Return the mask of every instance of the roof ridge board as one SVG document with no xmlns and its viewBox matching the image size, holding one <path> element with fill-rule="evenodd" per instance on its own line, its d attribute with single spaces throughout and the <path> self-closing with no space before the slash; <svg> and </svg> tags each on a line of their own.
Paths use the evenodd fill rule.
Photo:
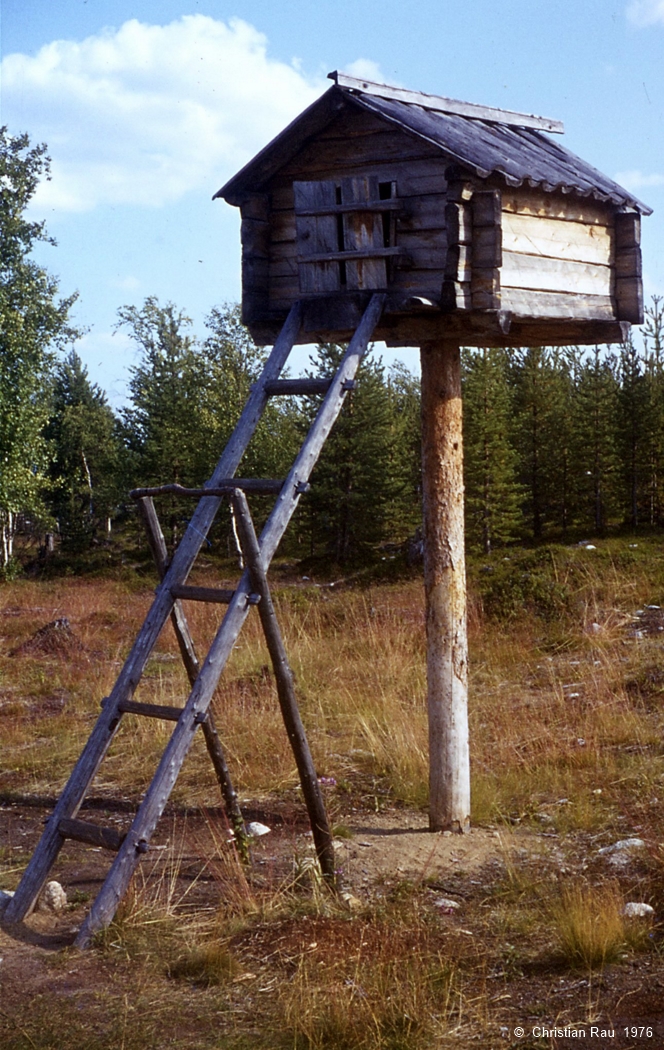
<svg viewBox="0 0 664 1050">
<path fill-rule="evenodd" d="M 333 71 L 327 75 L 339 88 L 391 99 L 438 112 L 451 113 L 470 119 L 480 120 L 521 127 L 527 127 L 559 134 L 564 134 L 564 126 L 562 122 L 555 119 L 482 105 L 378 83 L 368 80 L 353 77 L 338 71 Z"/>
</svg>

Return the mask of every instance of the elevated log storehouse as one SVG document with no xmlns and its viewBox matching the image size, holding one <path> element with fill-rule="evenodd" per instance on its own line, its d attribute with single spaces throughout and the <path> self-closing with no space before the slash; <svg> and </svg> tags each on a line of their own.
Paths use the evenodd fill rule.
<svg viewBox="0 0 664 1050">
<path fill-rule="evenodd" d="M 241 208 L 243 319 L 258 343 L 273 342 L 294 302 L 301 301 L 305 312 L 299 342 L 349 340 L 373 292 L 385 293 L 385 306 L 374 336 L 392 346 L 420 346 L 422 365 L 423 473 L 430 747 L 430 827 L 467 829 L 470 814 L 466 688 L 467 676 L 459 346 L 525 346 L 620 342 L 643 317 L 639 218 L 651 210 L 625 190 L 548 136 L 564 131 L 559 121 L 426 95 L 333 73 L 333 87 L 298 117 L 215 195 Z"/>
</svg>

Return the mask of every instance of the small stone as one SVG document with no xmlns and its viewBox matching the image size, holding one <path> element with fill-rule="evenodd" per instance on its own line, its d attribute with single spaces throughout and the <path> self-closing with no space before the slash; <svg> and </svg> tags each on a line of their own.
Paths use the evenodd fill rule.
<svg viewBox="0 0 664 1050">
<path fill-rule="evenodd" d="M 361 910 L 363 906 L 360 900 L 350 892 L 342 892 L 340 896 L 347 908 L 352 912 Z"/>
<path fill-rule="evenodd" d="M 67 904 L 67 896 L 65 890 L 58 881 L 52 880 L 46 884 L 39 903 L 39 910 L 50 911 L 59 914 L 63 911 Z"/>
<path fill-rule="evenodd" d="M 246 832 L 249 837 L 260 837 L 270 833 L 271 829 L 263 823 L 257 822 L 249 822 L 246 827 Z"/>
<path fill-rule="evenodd" d="M 632 837 L 624 840 L 620 840 L 612 845 L 602 848 L 598 851 L 600 855 L 608 855 L 616 853 L 635 850 L 645 848 L 645 841 L 636 837 Z"/>
<path fill-rule="evenodd" d="M 606 857 L 608 863 L 617 868 L 626 868 L 629 864 L 632 858 L 633 853 L 646 847 L 645 842 L 639 838 L 629 838 L 624 840 L 621 840 L 612 845 L 599 850 L 598 854 Z"/>
<path fill-rule="evenodd" d="M 440 897 L 435 899 L 433 903 L 443 914 L 452 914 L 460 908 L 460 904 L 456 901 L 452 899 L 444 897 Z"/>
<path fill-rule="evenodd" d="M 648 918 L 654 915 L 654 908 L 648 904 L 643 902 L 629 902 L 624 905 L 623 914 L 626 918 Z"/>
<path fill-rule="evenodd" d="M 445 837 L 450 837 L 452 836 L 452 832 L 450 830 L 446 830 L 442 832 L 442 836 Z"/>
</svg>

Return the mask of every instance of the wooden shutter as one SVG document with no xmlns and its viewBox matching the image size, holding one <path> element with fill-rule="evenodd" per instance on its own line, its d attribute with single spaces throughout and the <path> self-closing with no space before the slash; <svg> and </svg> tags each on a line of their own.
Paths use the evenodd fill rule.
<svg viewBox="0 0 664 1050">
<path fill-rule="evenodd" d="M 368 253 L 366 257 L 345 263 L 346 273 L 346 285 L 349 290 L 368 289 L 385 289 L 387 285 L 386 257 L 373 257 L 370 252 L 376 249 L 382 252 L 384 248 L 383 239 L 383 219 L 380 211 L 360 208 L 362 204 L 372 204 L 380 206 L 378 180 L 376 176 L 366 176 L 343 179 L 341 183 L 341 205 L 357 205 L 357 209 L 343 214 L 344 251 Z"/>
<path fill-rule="evenodd" d="M 304 295 L 324 294 L 329 292 L 386 289 L 388 285 L 387 259 L 404 254 L 400 248 L 385 243 L 385 215 L 399 209 L 401 203 L 394 198 L 381 199 L 378 176 L 367 175 L 342 179 L 339 185 L 332 181 L 310 182 L 294 181 L 295 214 L 300 291 Z"/>
<path fill-rule="evenodd" d="M 336 215 L 333 210 L 337 202 L 335 182 L 330 181 L 295 181 L 294 190 L 300 290 L 303 294 L 314 294 L 340 290 L 340 268 L 336 260 L 313 259 L 308 261 L 308 257 L 336 254 L 339 248 Z"/>
</svg>

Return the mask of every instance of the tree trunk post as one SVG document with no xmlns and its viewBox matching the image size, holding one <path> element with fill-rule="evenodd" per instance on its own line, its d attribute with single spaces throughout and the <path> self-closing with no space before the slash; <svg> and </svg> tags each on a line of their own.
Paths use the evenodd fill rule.
<svg viewBox="0 0 664 1050">
<path fill-rule="evenodd" d="M 467 651 L 461 375 L 460 348 L 454 341 L 443 339 L 422 345 L 421 356 L 424 571 L 426 615 L 430 785 L 430 829 L 466 832 L 470 827 L 470 784 L 467 697 Z"/>
</svg>

